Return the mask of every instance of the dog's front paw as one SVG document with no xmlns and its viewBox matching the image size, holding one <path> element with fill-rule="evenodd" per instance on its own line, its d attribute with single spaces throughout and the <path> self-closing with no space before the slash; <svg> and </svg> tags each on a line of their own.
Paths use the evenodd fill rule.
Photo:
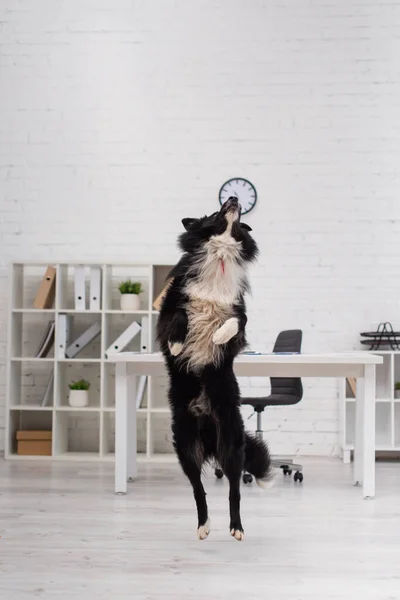
<svg viewBox="0 0 400 600">
<path fill-rule="evenodd" d="M 183 343 L 179 342 L 168 342 L 168 346 L 171 354 L 173 356 L 178 356 L 182 351 L 183 347 Z"/>
<path fill-rule="evenodd" d="M 244 531 L 240 528 L 237 529 L 233 528 L 232 528 L 230 532 L 232 537 L 233 537 L 238 541 L 243 541 L 244 537 Z"/>
<path fill-rule="evenodd" d="M 207 519 L 207 520 L 205 524 L 198 527 L 197 532 L 197 536 L 199 540 L 203 540 L 206 539 L 209 534 L 210 530 L 210 519 Z"/>
<path fill-rule="evenodd" d="M 213 342 L 218 345 L 228 343 L 238 332 L 239 326 L 237 317 L 232 317 L 225 322 L 213 335 Z"/>
</svg>

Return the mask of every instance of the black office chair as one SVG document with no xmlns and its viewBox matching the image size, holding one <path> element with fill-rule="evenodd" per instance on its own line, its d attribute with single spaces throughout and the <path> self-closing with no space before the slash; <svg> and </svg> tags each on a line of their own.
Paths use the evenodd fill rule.
<svg viewBox="0 0 400 600">
<path fill-rule="evenodd" d="M 303 390 L 302 383 L 300 378 L 285 378 L 271 377 L 271 394 L 266 397 L 245 397 L 241 398 L 241 405 L 251 405 L 257 414 L 257 424 L 256 435 L 263 438 L 262 423 L 262 414 L 267 406 L 287 406 L 296 404 L 301 401 L 303 394 Z M 302 341 L 302 330 L 288 330 L 280 332 L 277 338 L 273 350 L 274 353 L 300 353 Z M 303 482 L 302 465 L 294 463 L 292 459 L 273 457 L 272 462 L 273 466 L 283 469 L 284 475 L 290 475 L 295 468 L 294 481 Z M 251 483 L 253 478 L 250 473 L 243 473 L 243 483 Z M 223 473 L 221 469 L 216 469 L 214 474 L 219 478 L 223 478 Z"/>
</svg>

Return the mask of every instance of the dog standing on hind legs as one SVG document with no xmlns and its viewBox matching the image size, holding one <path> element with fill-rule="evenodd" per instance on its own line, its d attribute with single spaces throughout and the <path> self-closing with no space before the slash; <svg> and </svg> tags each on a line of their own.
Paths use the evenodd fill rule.
<svg viewBox="0 0 400 600">
<path fill-rule="evenodd" d="M 266 443 L 245 431 L 240 411 L 240 392 L 233 370 L 234 357 L 246 346 L 245 333 L 246 320 L 244 294 L 248 291 L 247 268 L 257 257 L 258 249 L 250 234 L 251 228 L 240 221 L 241 208 L 237 199 L 231 196 L 218 213 L 198 219 L 183 218 L 184 231 L 178 241 L 184 254 L 169 275 L 172 281 L 163 300 L 157 325 L 157 337 L 166 362 L 170 382 L 169 391 L 174 446 L 182 468 L 192 486 L 198 514 L 198 538 L 205 539 L 211 531 L 206 496 L 201 479 L 202 466 L 208 461 L 218 461 L 229 482 L 230 534 L 237 540 L 242 540 L 244 535 L 240 514 L 240 482 L 243 469 L 254 475 L 259 485 L 267 486 L 272 478 L 269 452 Z"/>
</svg>

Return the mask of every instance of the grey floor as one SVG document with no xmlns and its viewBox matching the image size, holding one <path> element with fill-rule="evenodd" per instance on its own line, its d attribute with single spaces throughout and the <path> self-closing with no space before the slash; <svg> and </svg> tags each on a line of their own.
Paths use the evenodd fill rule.
<svg viewBox="0 0 400 600">
<path fill-rule="evenodd" d="M 378 464 L 377 483 L 378 498 L 373 501 L 362 501 L 360 490 L 351 486 L 351 468 L 335 460 L 305 460 L 305 480 L 301 487 L 280 477 L 273 489 L 264 491 L 254 486 L 242 488 L 242 512 L 245 534 L 243 543 L 232 539 L 228 530 L 228 488 L 226 480 L 216 481 L 210 472 L 205 479 L 211 518 L 211 534 L 205 542 L 196 539 L 196 522 L 191 490 L 176 465 L 140 465 L 140 476 L 124 498 L 113 495 L 112 464 L 9 462 L 0 460 L 0 599 L 19 600 L 27 598 L 105 600 L 125 598 L 156 599 L 205 599 L 326 600 L 331 599 L 400 600 L 400 463 Z"/>
</svg>

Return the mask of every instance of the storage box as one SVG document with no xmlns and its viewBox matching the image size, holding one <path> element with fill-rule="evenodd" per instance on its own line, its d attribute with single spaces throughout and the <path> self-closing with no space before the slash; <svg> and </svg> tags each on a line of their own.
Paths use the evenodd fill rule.
<svg viewBox="0 0 400 600">
<path fill-rule="evenodd" d="M 51 456 L 52 452 L 52 431 L 21 431 L 16 432 L 17 446 L 17 455 L 34 455 Z"/>
</svg>

